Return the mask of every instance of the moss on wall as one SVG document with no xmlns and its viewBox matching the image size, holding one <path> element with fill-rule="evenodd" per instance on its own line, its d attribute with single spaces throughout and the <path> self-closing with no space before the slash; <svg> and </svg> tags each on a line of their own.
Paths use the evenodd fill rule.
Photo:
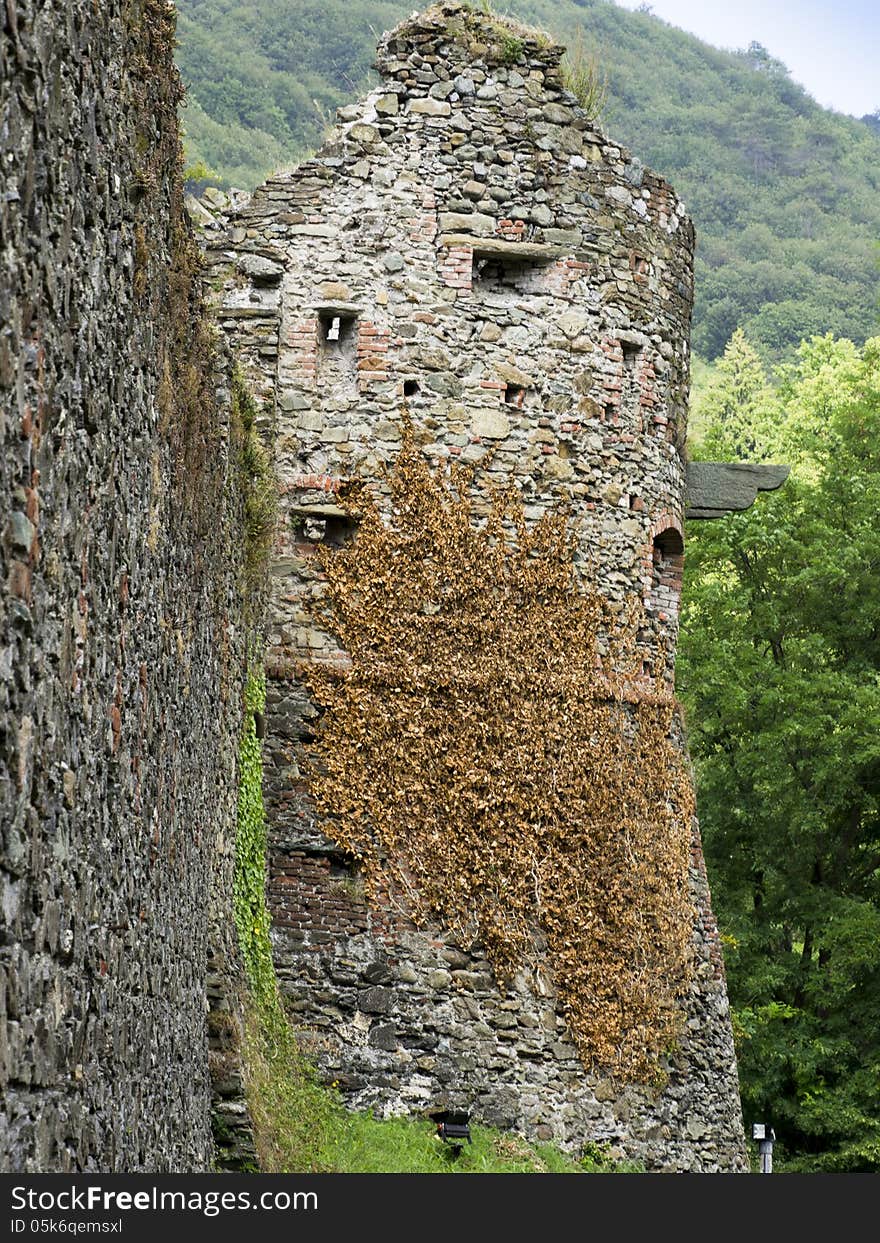
<svg viewBox="0 0 880 1243">
<path fill-rule="evenodd" d="M 244 719 L 239 754 L 239 786 L 237 810 L 236 857 L 233 897 L 236 928 L 249 986 L 255 1004 L 271 1006 L 278 1002 L 269 936 L 270 920 L 265 897 L 266 855 L 266 826 L 262 792 L 262 746 L 257 734 L 256 717 L 265 710 L 265 674 L 254 659 L 245 689 Z"/>
<path fill-rule="evenodd" d="M 259 597 L 265 578 L 269 551 L 277 513 L 277 485 L 269 453 L 262 441 L 257 426 L 258 408 L 240 370 L 233 370 L 231 392 L 231 417 L 239 484 L 244 506 L 244 560 L 245 594 L 249 597 Z M 256 600 L 252 599 L 252 612 L 256 606 Z"/>
<path fill-rule="evenodd" d="M 265 709 L 265 676 L 258 655 L 254 654 L 245 692 L 245 712 L 239 752 L 239 782 L 234 889 L 235 923 L 249 990 L 242 1048 L 244 1082 L 260 1167 L 265 1172 L 319 1171 L 329 1169 L 330 1131 L 341 1110 L 332 1093 L 319 1083 L 314 1071 L 299 1050 L 281 1003 L 273 964 L 269 934 L 270 919 L 266 903 L 266 825 L 262 791 L 262 747 L 255 722 Z"/>
</svg>

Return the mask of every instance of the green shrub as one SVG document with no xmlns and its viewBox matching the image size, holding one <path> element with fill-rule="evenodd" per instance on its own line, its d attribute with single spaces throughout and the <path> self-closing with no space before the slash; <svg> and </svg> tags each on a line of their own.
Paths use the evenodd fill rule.
<svg viewBox="0 0 880 1243">
<path fill-rule="evenodd" d="M 586 50 L 582 31 L 577 29 L 562 63 L 563 80 L 566 87 L 575 97 L 580 106 L 591 120 L 599 120 L 608 96 L 608 75 L 600 68 L 597 55 Z"/>
</svg>

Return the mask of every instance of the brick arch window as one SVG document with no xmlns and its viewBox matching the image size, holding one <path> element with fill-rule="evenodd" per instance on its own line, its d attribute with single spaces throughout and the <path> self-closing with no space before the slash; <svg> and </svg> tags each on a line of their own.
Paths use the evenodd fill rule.
<svg viewBox="0 0 880 1243">
<path fill-rule="evenodd" d="M 650 602 L 651 611 L 658 615 L 677 617 L 679 612 L 684 559 L 684 545 L 682 532 L 678 523 L 664 518 L 657 526 L 653 538 L 651 552 L 651 579 Z"/>
</svg>

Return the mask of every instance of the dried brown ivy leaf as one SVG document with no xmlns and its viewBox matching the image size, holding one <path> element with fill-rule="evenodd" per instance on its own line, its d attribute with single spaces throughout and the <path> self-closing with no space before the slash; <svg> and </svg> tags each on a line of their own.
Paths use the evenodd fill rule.
<svg viewBox="0 0 880 1243">
<path fill-rule="evenodd" d="M 583 586 L 575 569 L 569 517 L 560 510 L 527 527 L 515 493 L 478 494 L 467 471 L 435 478 L 408 434 L 387 483 L 392 504 L 389 523 L 368 486 L 352 490 L 345 502 L 363 514 L 356 540 L 323 558 L 329 587 L 320 605 L 324 622 L 352 659 L 345 671 L 312 668 L 309 682 L 324 712 L 312 764 L 312 790 L 330 835 L 363 863 L 368 887 L 381 873 L 409 896 L 417 922 L 438 917 L 464 944 L 480 940 L 502 986 L 522 964 L 536 961 L 534 934 L 543 938 L 559 991 L 560 1006 L 586 1066 L 604 1066 L 627 1078 L 650 1079 L 680 1025 L 679 999 L 688 987 L 693 913 L 688 895 L 688 863 L 694 799 L 678 730 L 678 706 L 659 681 L 650 693 L 633 679 L 644 655 L 636 647 L 637 609 L 615 623 L 597 590 Z"/>
</svg>

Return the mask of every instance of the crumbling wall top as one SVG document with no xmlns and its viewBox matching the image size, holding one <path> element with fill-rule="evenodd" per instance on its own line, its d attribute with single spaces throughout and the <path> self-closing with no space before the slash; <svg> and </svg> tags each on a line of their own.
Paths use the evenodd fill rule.
<svg viewBox="0 0 880 1243">
<path fill-rule="evenodd" d="M 419 13 L 415 13 L 383 36 L 379 44 L 376 67 L 383 76 L 392 76 L 415 54 L 427 59 L 437 56 L 450 67 L 482 62 L 487 66 L 510 65 L 523 56 L 532 64 L 536 63 L 556 72 L 556 77 L 562 79 L 558 68 L 566 49 L 546 33 L 509 18 L 478 10 L 460 0 L 444 0 Z"/>
</svg>

